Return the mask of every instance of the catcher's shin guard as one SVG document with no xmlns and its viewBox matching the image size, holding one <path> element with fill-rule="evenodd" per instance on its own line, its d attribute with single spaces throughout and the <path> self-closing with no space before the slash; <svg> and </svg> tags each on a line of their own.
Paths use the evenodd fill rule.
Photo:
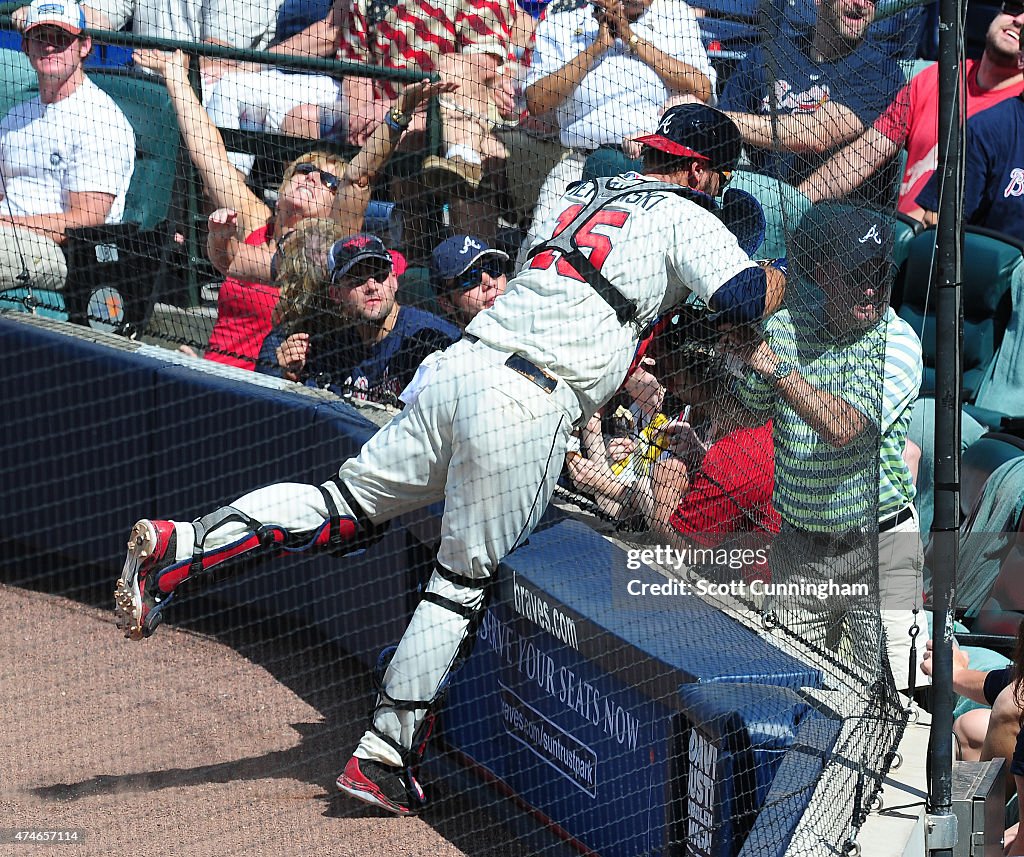
<svg viewBox="0 0 1024 857">
<path fill-rule="evenodd" d="M 387 649 L 381 655 L 374 673 L 374 682 L 378 694 L 370 728 L 359 748 L 365 751 L 369 743 L 371 753 L 405 769 L 410 779 L 414 781 L 432 731 L 437 713 L 443 702 L 451 676 L 469 656 L 486 609 L 490 580 L 469 578 L 437 566 L 398 646 Z"/>
<path fill-rule="evenodd" d="M 137 639 L 151 635 L 162 620 L 163 611 L 183 582 L 207 575 L 215 569 L 238 571 L 268 555 L 315 550 L 349 552 L 366 547 L 382 537 L 385 527 L 372 524 L 347 487 L 337 477 L 321 486 L 298 486 L 299 496 L 278 498 L 278 502 L 294 502 L 302 511 L 295 513 L 291 527 L 278 523 L 264 523 L 237 507 L 243 505 L 266 510 L 269 506 L 261 502 L 263 489 L 237 501 L 238 505 L 223 507 L 188 524 L 143 520 L 136 523 L 129 540 L 127 558 L 115 592 L 115 610 L 118 626 L 124 628 L 128 637 Z M 301 493 L 318 492 L 327 510 L 325 519 Z M 343 515 L 331 489 L 335 489 L 346 507 Z M 191 551 L 187 544 L 189 534 L 192 542 Z"/>
</svg>

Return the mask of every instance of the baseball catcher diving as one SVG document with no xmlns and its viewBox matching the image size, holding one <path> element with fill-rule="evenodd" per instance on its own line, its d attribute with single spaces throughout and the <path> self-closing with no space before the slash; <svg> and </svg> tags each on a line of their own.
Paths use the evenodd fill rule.
<svg viewBox="0 0 1024 857">
<path fill-rule="evenodd" d="M 403 396 L 408 405 L 321 485 L 284 483 L 263 487 L 189 523 L 144 518 L 134 525 L 114 601 L 118 624 L 132 640 L 152 635 L 180 586 L 220 568 L 258 557 L 313 550 L 347 553 L 374 543 L 392 518 L 443 499 L 440 545 L 432 574 L 399 644 L 383 656 L 376 672 L 377 698 L 369 725 L 336 783 L 342 792 L 401 816 L 419 812 L 426 801 L 416 773 L 450 674 L 469 655 L 500 560 L 529 536 L 545 509 L 559 475 L 570 433 L 589 419 L 621 386 L 643 335 L 660 315 L 694 295 L 705 303 L 717 324 L 740 325 L 755 322 L 779 308 L 786 285 L 782 271 L 753 263 L 721 218 L 716 201 L 740 155 L 740 133 L 724 113 L 691 103 L 666 111 L 655 134 L 642 137 L 644 172 L 583 182 L 571 188 L 502 298 L 474 318 L 460 341 L 430 358 L 430 371 L 420 373 Z"/>
</svg>

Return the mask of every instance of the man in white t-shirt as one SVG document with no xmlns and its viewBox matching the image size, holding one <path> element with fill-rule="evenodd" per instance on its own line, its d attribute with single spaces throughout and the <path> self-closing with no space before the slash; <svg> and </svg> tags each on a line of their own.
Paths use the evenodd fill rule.
<svg viewBox="0 0 1024 857">
<path fill-rule="evenodd" d="M 22 47 L 38 77 L 39 96 L 15 106 L 0 122 L 0 287 L 62 288 L 68 271 L 61 247 L 68 229 L 119 222 L 124 209 L 125 197 L 134 168 L 135 140 L 131 124 L 112 99 L 85 77 L 83 63 L 91 49 L 91 38 L 81 35 L 87 21 L 79 5 L 68 0 L 33 0 L 27 13 Z"/>
<path fill-rule="evenodd" d="M 692 8 L 680 0 L 594 0 L 588 3 L 575 3 L 567 10 L 562 3 L 549 7 L 537 27 L 532 61 L 528 70 L 525 95 L 530 113 L 536 117 L 554 111 L 564 152 L 543 183 L 533 213 L 533 225 L 516 265 L 521 268 L 526 248 L 538 237 L 540 228 L 552 214 L 570 184 L 583 177 L 585 160 L 597 149 L 608 147 L 619 150 L 625 140 L 652 133 L 669 104 L 691 101 L 714 103 L 716 76 L 701 39 L 697 18 Z M 616 173 L 637 168 L 624 157 Z"/>
</svg>

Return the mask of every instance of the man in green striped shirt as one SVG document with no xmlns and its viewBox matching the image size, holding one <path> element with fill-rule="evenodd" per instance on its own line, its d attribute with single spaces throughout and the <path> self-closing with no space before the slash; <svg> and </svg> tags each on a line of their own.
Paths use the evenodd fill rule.
<svg viewBox="0 0 1024 857">
<path fill-rule="evenodd" d="M 774 583 L 798 584 L 766 605 L 781 622 L 819 649 L 828 650 L 859 675 L 871 679 L 882 671 L 879 609 L 889 664 L 898 689 L 908 688 L 915 641 L 923 654 L 927 629 L 913 613 L 922 596 L 922 556 L 912 478 L 903 457 L 911 411 L 922 381 L 921 343 L 914 331 L 887 304 L 891 279 L 891 228 L 882 214 L 848 207 L 840 220 L 828 220 L 812 208 L 798 230 L 794 259 L 800 284 L 783 309 L 765 321 L 763 340 L 742 342 L 736 336 L 727 347 L 748 366 L 736 392 L 752 411 L 772 420 L 776 459 L 774 502 L 783 519 L 783 529 L 772 548 L 771 565 Z"/>
</svg>

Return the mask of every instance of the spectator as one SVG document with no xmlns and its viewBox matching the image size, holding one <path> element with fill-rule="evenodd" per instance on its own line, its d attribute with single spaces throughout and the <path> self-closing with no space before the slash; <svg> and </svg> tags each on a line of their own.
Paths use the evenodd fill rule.
<svg viewBox="0 0 1024 857">
<path fill-rule="evenodd" d="M 701 41 L 697 17 L 687 4 L 666 0 L 597 0 L 576 8 L 547 15 L 537 25 L 533 54 L 527 77 L 526 102 L 531 115 L 542 115 L 555 110 L 564 154 L 545 179 L 534 210 L 532 232 L 525 244 L 529 245 L 571 182 L 580 180 L 587 157 L 598 148 L 609 148 L 619 155 L 615 166 L 606 171 L 612 175 L 639 167 L 639 161 L 628 160 L 621 152 L 623 141 L 653 132 L 663 110 L 681 96 L 706 103 L 714 99 L 716 75 Z"/>
<path fill-rule="evenodd" d="M 1024 798 L 1024 736 L 1021 731 L 1021 721 L 1024 716 L 1024 700 L 1020 686 L 1024 655 L 1024 622 L 1018 626 L 1012 662 L 1004 667 L 990 670 L 971 669 L 969 655 L 958 646 L 954 639 L 952 681 L 954 693 L 991 708 L 973 709 L 958 717 L 954 723 L 954 736 L 957 741 L 958 758 L 968 761 L 986 761 L 996 758 L 1008 759 L 1006 799 L 1016 791 L 1019 799 Z M 921 665 L 922 673 L 932 676 L 933 643 L 928 640 Z M 1013 830 L 1014 841 L 1007 843 L 1005 854 L 1024 855 L 1024 837 L 1018 837 Z"/>
<path fill-rule="evenodd" d="M 653 507 L 648 514 L 652 528 L 665 535 L 679 534 L 703 546 L 716 546 L 724 536 L 736 533 L 753 533 L 768 537 L 760 546 L 780 531 L 781 518 L 772 503 L 775 464 L 771 421 L 760 420 L 738 399 L 732 388 L 732 379 L 708 332 L 681 314 L 665 324 L 654 340 L 652 354 L 657 372 L 671 391 L 689 406 L 688 418 L 664 430 L 667 453 L 652 471 Z M 707 426 L 702 437 L 695 435 L 693 426 Z"/>
<path fill-rule="evenodd" d="M 471 235 L 459 234 L 446 239 L 433 250 L 431 266 L 431 281 L 437 296 L 438 305 L 450 321 L 463 329 L 482 310 L 491 307 L 496 299 L 504 294 L 507 283 L 506 267 L 510 258 L 503 251 L 490 247 L 484 240 Z"/>
<path fill-rule="evenodd" d="M 679 312 L 660 323 L 648 353 L 652 356 L 653 372 L 663 380 L 671 393 L 687 405 L 682 415 L 671 422 L 663 417 L 649 422 L 658 432 L 645 445 L 654 455 L 645 480 L 610 479 L 603 455 L 569 461 L 570 472 L 577 484 L 597 492 L 600 506 L 617 500 L 644 517 L 644 528 L 677 542 L 682 537 L 701 546 L 718 546 L 726 538 L 742 532 L 771 537 L 779 531 L 780 519 L 772 504 L 774 461 L 770 422 L 764 425 L 738 401 L 731 389 L 731 378 L 714 346 L 715 331 L 690 313 Z"/>
<path fill-rule="evenodd" d="M 83 9 L 68 0 L 33 0 L 24 17 L 23 48 L 38 79 L 39 95 L 13 107 L 0 124 L 0 288 L 19 286 L 62 289 L 67 275 L 67 263 L 60 245 L 64 243 L 69 229 L 119 222 L 123 213 L 126 193 L 134 170 L 135 138 L 131 125 L 119 107 L 85 75 L 83 64 L 91 49 L 91 39 L 81 34 L 86 25 Z"/>
<path fill-rule="evenodd" d="M 1024 240 L 1024 166 L 1024 103 L 1019 97 L 1006 100 L 972 117 L 967 123 L 962 217 L 964 223 L 985 227 Z M 942 189 L 940 173 L 934 173 L 917 197 L 917 203 L 923 209 L 925 223 L 935 223 Z"/>
<path fill-rule="evenodd" d="M 819 0 L 814 27 L 792 36 L 781 30 L 752 50 L 728 79 L 719 106 L 728 113 L 740 129 L 754 167 L 760 172 L 796 187 L 838 148 L 863 133 L 895 97 L 904 79 L 897 62 L 865 37 L 875 15 L 876 4 L 868 0 Z M 879 175 L 862 193 L 866 199 L 883 205 L 892 203 L 892 186 L 896 176 Z"/>
<path fill-rule="evenodd" d="M 505 149 L 491 129 L 498 114 L 511 117 L 515 109 L 510 83 L 500 69 L 510 56 L 510 32 L 517 14 L 514 0 L 451 0 L 439 6 L 420 0 L 401 0 L 389 6 L 358 0 L 335 0 L 329 16 L 272 48 L 275 52 L 317 56 L 335 56 L 339 59 L 389 68 L 416 68 L 459 84 L 458 99 L 441 99 L 445 157 L 427 156 L 425 110 L 416 115 L 414 132 L 403 144 L 412 162 L 421 161 L 424 170 L 407 166 L 392 187 L 391 196 L 402 203 L 408 250 L 418 257 L 429 257 L 434 227 L 425 200 L 429 188 L 446 192 L 459 191 L 451 207 L 452 226 L 469 232 L 477 212 L 474 198 L 486 173 L 496 176 L 504 172 Z M 330 133 L 359 146 L 385 118 L 399 90 L 393 81 L 347 76 L 343 84 L 343 97 L 336 113 L 343 118 Z M 298 104 L 289 113 L 293 129 L 305 122 L 307 136 L 316 136 L 324 118 L 319 104 Z"/>
<path fill-rule="evenodd" d="M 733 337 L 726 347 L 750 368 L 737 388 L 738 398 L 761 419 L 772 418 L 775 455 L 774 503 L 782 518 L 782 529 L 773 543 L 770 560 L 773 578 L 786 582 L 878 583 L 876 611 L 835 594 L 821 600 L 799 595 L 767 602 L 766 609 L 817 650 L 838 650 L 851 670 L 856 664 L 849 647 L 854 643 L 862 653 L 856 667 L 865 669 L 868 682 L 882 675 L 882 658 L 886 655 L 898 690 L 909 687 L 910 627 L 917 626 L 923 641 L 928 634 L 913 614 L 923 594 L 922 555 L 912 480 L 902 457 L 911 411 L 923 374 L 920 342 L 910 326 L 889 308 L 887 290 L 891 281 L 892 229 L 878 215 L 854 208 L 843 223 L 826 223 L 811 210 L 798 228 L 795 258 L 802 276 L 822 292 L 819 305 L 796 301 L 765 322 L 763 341 L 748 342 Z M 878 631 L 878 608 L 881 612 L 884 642 Z"/>
<path fill-rule="evenodd" d="M 310 152 L 299 157 L 286 168 L 278 193 L 275 212 L 252 190 L 230 160 L 222 138 L 188 82 L 187 60 L 182 52 L 136 51 L 135 62 L 163 76 L 176 111 L 184 142 L 202 181 L 205 193 L 216 209 L 210 217 L 208 254 L 215 267 L 225 276 L 218 298 L 218 314 L 205 355 L 209 360 L 253 370 L 261 345 L 271 328 L 271 314 L 278 297 L 270 267 L 279 238 L 303 218 L 333 216 L 347 235 L 360 230 L 370 197 L 372 178 L 392 153 L 402 129 L 381 125 L 350 165 L 326 152 Z M 420 83 L 405 88 L 399 108 L 410 111 L 432 96 L 452 89 L 451 85 Z"/>
<path fill-rule="evenodd" d="M 400 306 L 395 299 L 399 275 L 405 271 L 405 260 L 398 254 L 388 251 L 377 236 L 359 234 L 342 238 L 331 245 L 326 260 L 326 278 L 321 279 L 313 296 L 307 300 L 304 313 L 293 324 L 277 326 L 265 340 L 260 356 L 259 369 L 310 385 L 330 389 L 339 395 L 394 405 L 424 358 L 435 351 L 442 350 L 460 337 L 460 331 L 453 325 L 423 310 Z M 283 272 L 302 270 L 287 260 L 291 253 L 307 254 L 310 239 L 323 246 L 322 238 L 308 231 L 283 247 L 281 267 Z"/>
<path fill-rule="evenodd" d="M 905 148 L 907 159 L 899 194 L 898 210 L 917 220 L 922 220 L 924 213 L 916 198 L 937 167 L 938 129 L 938 63 L 924 69 L 899 91 L 896 98 L 874 124 L 847 146 L 837 152 L 801 183 L 798 189 L 814 203 L 824 199 L 841 198 L 852 192 Z M 1018 61 L 1019 42 L 1024 22 L 1024 6 L 1006 3 L 987 29 L 984 52 L 979 60 L 966 59 L 961 86 L 965 94 L 964 110 L 968 118 L 1022 92 L 1024 80 Z"/>
</svg>

